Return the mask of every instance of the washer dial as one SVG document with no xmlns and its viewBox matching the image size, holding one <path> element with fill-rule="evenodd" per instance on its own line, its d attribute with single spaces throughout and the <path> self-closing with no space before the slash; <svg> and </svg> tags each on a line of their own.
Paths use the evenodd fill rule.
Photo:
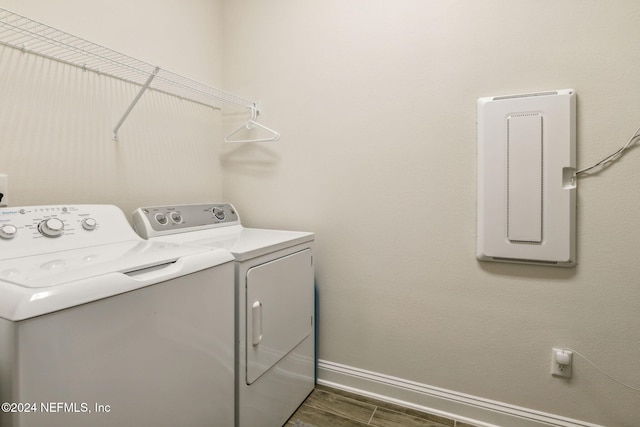
<svg viewBox="0 0 640 427">
<path fill-rule="evenodd" d="M 91 218 L 86 218 L 81 222 L 82 226 L 84 230 L 90 231 L 94 230 L 97 226 L 97 222 L 95 219 Z"/>
<path fill-rule="evenodd" d="M 64 223 L 60 219 L 56 218 L 50 218 L 43 221 L 38 225 L 38 229 L 41 234 L 46 237 L 58 237 L 63 234 L 64 230 Z"/>
<path fill-rule="evenodd" d="M 17 228 L 14 226 L 10 224 L 5 224 L 1 226 L 0 227 L 0 238 L 5 239 L 11 239 L 15 236 L 17 232 Z"/>
</svg>

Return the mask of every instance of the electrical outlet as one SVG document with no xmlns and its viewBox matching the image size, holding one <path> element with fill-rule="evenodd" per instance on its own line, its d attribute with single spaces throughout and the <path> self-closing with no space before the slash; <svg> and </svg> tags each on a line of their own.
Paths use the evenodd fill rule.
<svg viewBox="0 0 640 427">
<path fill-rule="evenodd" d="M 0 207 L 4 207 L 8 206 L 9 203 L 8 198 L 8 176 L 5 174 L 0 174 Z"/>
<path fill-rule="evenodd" d="M 551 374 L 554 376 L 569 378 L 571 378 L 572 374 L 572 358 L 573 352 L 569 350 L 566 350 L 558 348 L 552 348 L 552 355 Z"/>
</svg>

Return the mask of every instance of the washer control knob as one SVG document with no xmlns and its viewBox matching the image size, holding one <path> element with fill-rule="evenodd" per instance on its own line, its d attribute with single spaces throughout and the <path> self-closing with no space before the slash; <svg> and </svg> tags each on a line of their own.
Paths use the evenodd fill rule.
<svg viewBox="0 0 640 427">
<path fill-rule="evenodd" d="M 215 218 L 221 221 L 222 221 L 225 219 L 225 215 L 226 216 L 224 211 L 223 208 L 219 207 L 215 206 L 217 207 L 213 207 L 211 210 Z"/>
<path fill-rule="evenodd" d="M 84 230 L 90 231 L 95 230 L 97 226 L 97 222 L 95 219 L 91 218 L 85 218 L 82 222 L 82 226 Z"/>
<path fill-rule="evenodd" d="M 38 225 L 38 229 L 43 236 L 48 237 L 58 237 L 63 234 L 64 230 L 64 223 L 57 218 L 50 218 L 43 221 Z"/>
<path fill-rule="evenodd" d="M 14 226 L 10 224 L 5 224 L 1 226 L 0 227 L 0 238 L 5 239 L 11 239 L 15 236 L 17 232 L 17 228 Z"/>
</svg>

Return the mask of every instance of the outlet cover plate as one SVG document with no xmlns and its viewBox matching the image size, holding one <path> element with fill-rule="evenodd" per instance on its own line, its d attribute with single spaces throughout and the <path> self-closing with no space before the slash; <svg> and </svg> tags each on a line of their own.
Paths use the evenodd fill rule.
<svg viewBox="0 0 640 427">
<path fill-rule="evenodd" d="M 560 348 L 552 348 L 551 374 L 557 377 L 572 378 L 572 358 L 573 352 L 569 350 L 565 350 Z M 557 358 L 562 355 L 568 356 L 568 361 L 565 363 L 560 363 Z"/>
</svg>

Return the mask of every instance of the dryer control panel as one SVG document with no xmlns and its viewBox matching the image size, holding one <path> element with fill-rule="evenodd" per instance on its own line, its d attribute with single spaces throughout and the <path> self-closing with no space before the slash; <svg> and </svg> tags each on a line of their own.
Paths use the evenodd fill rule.
<svg viewBox="0 0 640 427">
<path fill-rule="evenodd" d="M 133 226 L 141 237 L 147 238 L 211 228 L 235 225 L 240 225 L 240 218 L 234 207 L 230 203 L 211 204 L 198 204 L 144 207 L 136 209 L 133 214 Z"/>
</svg>

